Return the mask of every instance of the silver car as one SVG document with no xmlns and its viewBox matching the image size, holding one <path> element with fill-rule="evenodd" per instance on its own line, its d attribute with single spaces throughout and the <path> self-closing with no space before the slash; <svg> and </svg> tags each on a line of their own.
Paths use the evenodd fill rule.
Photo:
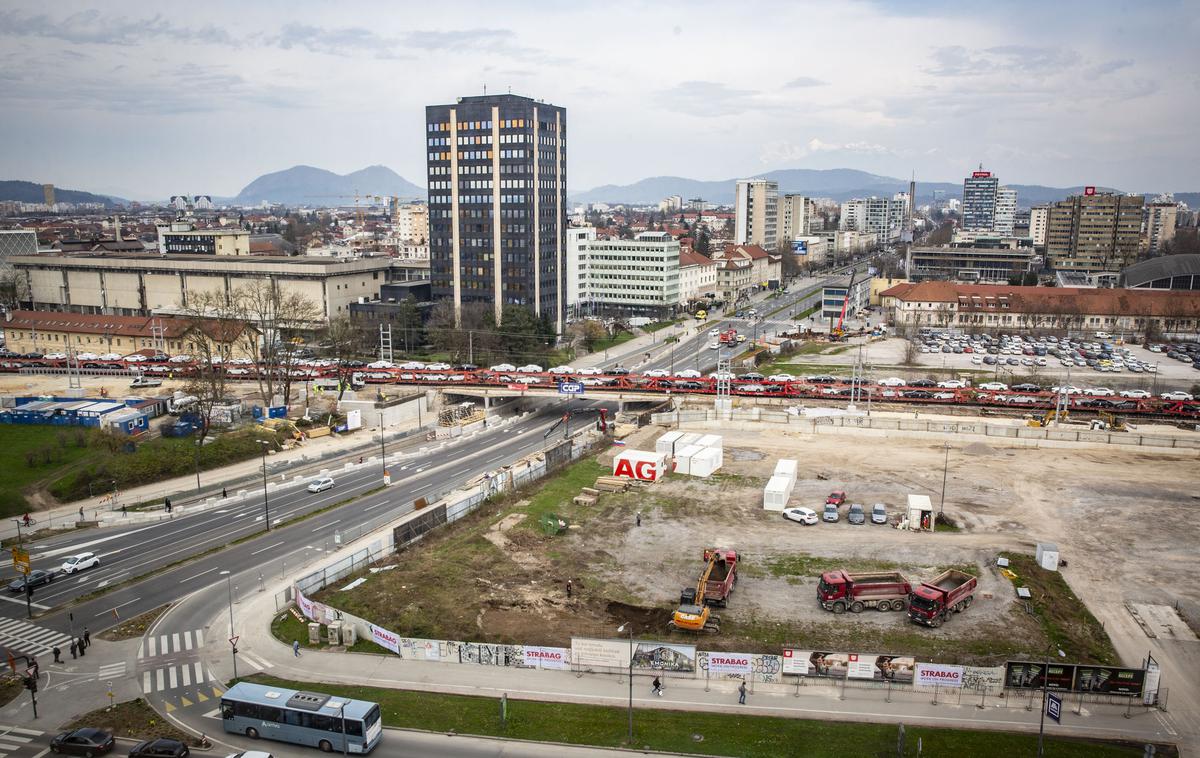
<svg viewBox="0 0 1200 758">
<path fill-rule="evenodd" d="M 863 505 L 856 503 L 850 505 L 848 513 L 848 522 L 853 525 L 861 525 L 866 523 L 866 516 Z"/>
<path fill-rule="evenodd" d="M 886 524 L 888 521 L 888 516 L 885 505 L 881 503 L 876 503 L 873 507 L 871 513 L 871 520 L 872 524 Z"/>
</svg>

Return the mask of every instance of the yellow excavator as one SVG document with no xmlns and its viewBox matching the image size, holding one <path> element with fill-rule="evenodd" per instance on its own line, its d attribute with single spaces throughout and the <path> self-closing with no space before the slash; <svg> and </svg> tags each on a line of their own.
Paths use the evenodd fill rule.
<svg viewBox="0 0 1200 758">
<path fill-rule="evenodd" d="M 680 604 L 669 623 L 669 627 L 685 631 L 720 633 L 720 617 L 711 613 L 709 603 L 725 605 L 736 581 L 737 552 L 730 550 L 707 549 L 704 553 L 706 564 L 695 588 L 686 588 L 681 594 Z"/>
<path fill-rule="evenodd" d="M 1049 426 L 1053 421 L 1066 422 L 1069 418 L 1069 411 L 1065 410 L 1059 411 L 1053 410 L 1041 415 L 1032 415 L 1026 416 L 1027 426 L 1032 427 L 1044 427 Z"/>
</svg>

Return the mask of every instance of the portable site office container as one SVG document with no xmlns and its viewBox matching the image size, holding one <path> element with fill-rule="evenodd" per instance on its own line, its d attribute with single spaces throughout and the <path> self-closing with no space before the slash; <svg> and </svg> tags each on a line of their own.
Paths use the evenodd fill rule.
<svg viewBox="0 0 1200 758">
<path fill-rule="evenodd" d="M 691 475 L 691 470 L 692 458 L 706 449 L 696 444 L 692 444 L 685 447 L 681 447 L 677 446 L 674 471 L 681 474 Z"/>
<path fill-rule="evenodd" d="M 703 448 L 701 452 L 692 456 L 689 467 L 691 476 L 706 477 L 710 476 L 718 470 L 723 464 L 723 453 L 721 449 L 717 448 Z"/>
<path fill-rule="evenodd" d="M 774 511 L 783 511 L 789 501 L 793 487 L 793 482 L 785 476 L 776 475 L 771 478 L 764 489 L 763 504 L 763 509 Z"/>
<path fill-rule="evenodd" d="M 793 459 L 780 459 L 777 464 L 774 470 L 774 476 L 783 476 L 789 478 L 794 485 L 798 478 L 798 462 Z"/>
<path fill-rule="evenodd" d="M 655 451 L 659 453 L 670 455 L 677 451 L 677 443 L 685 434 L 679 431 L 670 431 L 660 436 L 656 441 Z"/>
<path fill-rule="evenodd" d="M 720 435 L 712 434 L 703 435 L 703 436 L 695 443 L 703 447 L 721 449 L 723 448 L 723 437 Z"/>
</svg>

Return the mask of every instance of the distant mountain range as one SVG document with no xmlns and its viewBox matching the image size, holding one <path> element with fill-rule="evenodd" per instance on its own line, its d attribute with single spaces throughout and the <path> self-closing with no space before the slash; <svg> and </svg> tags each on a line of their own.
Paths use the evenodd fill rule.
<svg viewBox="0 0 1200 758">
<path fill-rule="evenodd" d="M 44 202 L 43 184 L 26 181 L 9 180 L 11 181 L 0 181 L 0 201 L 16 201 L 28 203 L 40 203 Z M 107 207 L 113 207 L 126 202 L 125 200 L 78 190 L 62 189 L 55 187 L 55 201 L 66 203 L 100 203 Z"/>
<path fill-rule="evenodd" d="M 733 204 L 735 197 L 735 183 L 738 178 L 763 178 L 778 181 L 780 193 L 795 193 L 834 199 L 840 201 L 858 197 L 889 196 L 908 189 L 908 181 L 850 169 L 813 170 L 809 169 L 780 170 L 717 181 L 704 181 L 672 176 L 652 177 L 627 185 L 605 185 L 571 195 L 571 201 L 641 204 L 655 203 L 671 195 L 679 195 L 685 199 L 702 198 L 711 204 Z M 1032 185 L 1008 184 L 1018 191 L 1018 204 L 1023 207 L 1065 199 L 1069 195 L 1082 193 L 1083 186 L 1060 188 Z M 916 197 L 917 205 L 933 201 L 935 189 L 944 192 L 947 198 L 962 197 L 962 183 L 923 182 L 918 179 Z M 1176 198 L 1195 207 L 1187 197 L 1194 197 L 1198 193 L 1177 193 Z M 1110 188 L 1098 187 L 1099 191 L 1117 191 Z"/>
<path fill-rule="evenodd" d="M 425 199 L 425 189 L 410 182 L 385 166 L 375 165 L 344 175 L 339 175 L 327 170 L 304 165 L 298 165 L 290 168 L 258 177 L 243 188 L 237 196 L 229 200 L 230 204 L 250 206 L 266 202 L 293 205 L 354 205 L 354 194 L 363 195 L 397 196 L 403 199 Z"/>
</svg>

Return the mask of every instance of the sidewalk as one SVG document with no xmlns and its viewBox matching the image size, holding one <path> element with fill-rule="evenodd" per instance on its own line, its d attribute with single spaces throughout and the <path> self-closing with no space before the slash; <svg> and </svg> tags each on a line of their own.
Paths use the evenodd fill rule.
<svg viewBox="0 0 1200 758">
<path fill-rule="evenodd" d="M 1040 713 L 1039 693 L 980 699 L 980 695 L 951 691 L 935 693 L 877 687 L 844 686 L 840 681 L 812 680 L 774 684 L 752 682 L 750 700 L 744 708 L 736 706 L 738 679 L 698 679 L 665 677 L 666 696 L 651 697 L 649 675 L 636 675 L 633 686 L 634 707 L 728 713 L 732 710 L 754 714 L 838 721 L 919 724 L 930 726 L 1037 732 Z M 252 597 L 244 597 L 236 612 L 242 648 L 270 665 L 266 673 L 283 678 L 462 694 L 618 706 L 629 702 L 629 685 L 624 676 L 586 672 L 547 670 L 403 660 L 395 656 L 305 650 L 296 658 L 288 646 L 270 636 L 269 623 L 275 612 L 275 594 L 287 585 L 278 581 Z M 1066 698 L 1062 725 L 1046 725 L 1051 735 L 1189 743 L 1195 735 L 1178 736 L 1169 728 L 1170 715 L 1137 707 L 1127 719 L 1124 706 L 1085 702 L 1077 715 L 1075 700 Z M 232 674 L 228 646 L 211 640 L 204 651 L 214 675 L 226 682 Z"/>
</svg>

